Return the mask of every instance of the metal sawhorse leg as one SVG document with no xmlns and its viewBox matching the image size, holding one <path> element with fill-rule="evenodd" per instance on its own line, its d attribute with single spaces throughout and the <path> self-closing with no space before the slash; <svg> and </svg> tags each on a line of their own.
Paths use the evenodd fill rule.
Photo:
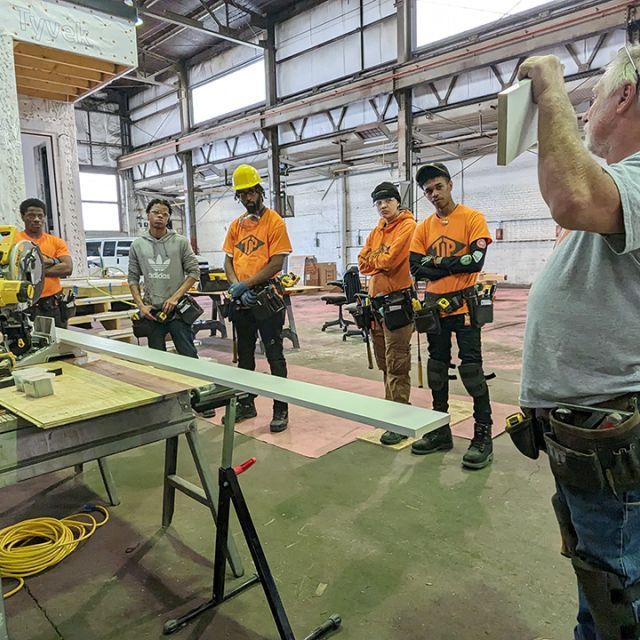
<svg viewBox="0 0 640 640">
<path fill-rule="evenodd" d="M 218 478 L 216 536 L 213 583 L 213 598 L 176 619 L 167 620 L 162 631 L 166 635 L 171 634 L 187 625 L 191 620 L 208 610 L 216 607 L 254 585 L 261 583 L 281 640 L 296 640 L 249 511 L 237 479 L 237 474 L 246 470 L 255 462 L 254 458 L 235 468 L 232 465 L 234 431 L 232 420 L 225 420 L 225 427 L 223 445 L 223 463 L 219 470 Z M 257 572 L 242 584 L 225 594 L 225 580 L 226 558 L 229 558 L 229 520 L 232 503 L 234 507 Z M 342 618 L 333 614 L 326 622 L 306 636 L 304 640 L 318 640 L 340 627 Z"/>
<path fill-rule="evenodd" d="M 202 453 L 196 426 L 193 421 L 185 435 L 190 449 L 202 487 L 198 487 L 177 475 L 178 436 L 166 439 L 165 459 L 162 526 L 166 528 L 171 524 L 175 507 L 175 495 L 176 489 L 210 509 L 213 518 L 217 525 L 217 517 L 218 489 L 208 466 L 207 461 Z M 223 405 L 226 409 L 224 421 L 225 425 L 225 434 L 229 431 L 233 434 L 235 424 L 236 406 L 235 393 L 226 389 Z M 226 546 L 227 557 L 232 571 L 235 577 L 241 577 L 245 573 L 236 546 L 230 537 Z M 233 448 L 233 438 L 228 446 L 225 436 L 225 445 L 223 446 L 222 463 L 231 464 Z"/>
</svg>

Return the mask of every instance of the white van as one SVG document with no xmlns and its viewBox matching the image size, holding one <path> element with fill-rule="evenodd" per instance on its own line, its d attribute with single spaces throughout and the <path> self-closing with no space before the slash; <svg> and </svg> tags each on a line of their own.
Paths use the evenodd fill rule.
<svg viewBox="0 0 640 640">
<path fill-rule="evenodd" d="M 131 245 L 136 238 L 121 236 L 120 237 L 102 238 L 86 238 L 86 245 L 88 265 L 90 272 L 94 272 L 99 270 L 106 273 L 106 275 L 127 275 L 129 263 L 129 252 Z M 198 261 L 201 272 L 208 271 L 209 265 L 208 261 L 197 255 Z"/>
</svg>

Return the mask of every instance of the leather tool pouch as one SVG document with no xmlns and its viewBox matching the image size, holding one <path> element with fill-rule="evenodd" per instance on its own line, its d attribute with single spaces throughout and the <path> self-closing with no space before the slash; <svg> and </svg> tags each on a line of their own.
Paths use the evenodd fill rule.
<svg viewBox="0 0 640 640">
<path fill-rule="evenodd" d="M 537 419 L 533 411 L 528 410 L 524 410 L 525 419 L 516 426 L 507 428 L 507 432 L 516 448 L 524 455 L 534 460 L 538 458 L 540 451 L 545 449 L 543 426 L 541 422 Z"/>
<path fill-rule="evenodd" d="M 637 410 L 617 427 L 602 429 L 587 429 L 558 420 L 552 410 L 550 417 L 551 432 L 545 435 L 545 439 L 552 471 L 557 480 L 576 489 L 588 492 L 602 492 L 609 487 L 615 494 L 640 487 L 640 415 Z"/>
<path fill-rule="evenodd" d="M 202 308 L 194 298 L 188 294 L 184 294 L 180 299 L 175 309 L 175 314 L 188 325 L 192 325 L 204 312 Z"/>
<path fill-rule="evenodd" d="M 256 303 L 251 308 L 254 314 L 255 319 L 259 321 L 264 321 L 285 310 L 284 300 L 276 288 L 273 284 L 269 284 L 256 293 L 257 298 Z"/>
</svg>

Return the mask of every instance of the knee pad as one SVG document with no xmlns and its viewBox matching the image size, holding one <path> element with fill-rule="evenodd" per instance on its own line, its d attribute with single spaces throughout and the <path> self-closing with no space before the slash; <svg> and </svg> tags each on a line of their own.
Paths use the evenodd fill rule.
<svg viewBox="0 0 640 640">
<path fill-rule="evenodd" d="M 475 398 L 488 394 L 488 388 L 483 370 L 482 365 L 478 363 L 467 363 L 458 365 L 458 371 L 462 382 L 469 395 Z"/>
<path fill-rule="evenodd" d="M 586 600 L 597 629 L 603 640 L 635 640 L 640 632 L 640 624 L 636 623 L 633 602 L 640 599 L 640 580 L 627 587 L 623 587 L 623 581 L 618 575 L 595 566 L 578 557 L 573 557 L 572 562 L 578 581 Z"/>
<path fill-rule="evenodd" d="M 449 378 L 448 372 L 449 370 L 449 364 L 444 362 L 439 361 L 429 358 L 427 364 L 427 380 L 429 388 L 436 391 L 443 390 L 447 386 Z"/>
</svg>

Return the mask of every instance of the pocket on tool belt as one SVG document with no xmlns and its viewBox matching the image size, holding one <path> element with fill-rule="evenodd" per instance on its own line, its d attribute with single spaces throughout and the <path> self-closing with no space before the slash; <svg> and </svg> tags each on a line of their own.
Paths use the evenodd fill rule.
<svg viewBox="0 0 640 640">
<path fill-rule="evenodd" d="M 424 306 L 420 309 L 415 311 L 414 319 L 417 333 L 426 333 L 434 335 L 439 335 L 441 332 L 441 327 L 438 309 L 436 306 Z"/>
<path fill-rule="evenodd" d="M 616 491 L 628 491 L 640 488 L 640 453 L 638 450 L 638 444 L 637 442 L 611 452 L 611 462 L 610 475 Z"/>
<path fill-rule="evenodd" d="M 596 453 L 592 452 L 585 453 L 571 449 L 560 444 L 552 434 L 545 433 L 544 438 L 552 472 L 555 478 L 561 483 L 573 488 L 593 493 L 602 492 L 607 485 L 602 467 Z"/>
<path fill-rule="evenodd" d="M 542 432 L 539 427 L 535 418 L 531 416 L 526 418 L 514 427 L 509 426 L 506 430 L 516 448 L 524 455 L 534 460 L 539 457 L 540 449 L 545 447 L 542 441 Z"/>
</svg>

